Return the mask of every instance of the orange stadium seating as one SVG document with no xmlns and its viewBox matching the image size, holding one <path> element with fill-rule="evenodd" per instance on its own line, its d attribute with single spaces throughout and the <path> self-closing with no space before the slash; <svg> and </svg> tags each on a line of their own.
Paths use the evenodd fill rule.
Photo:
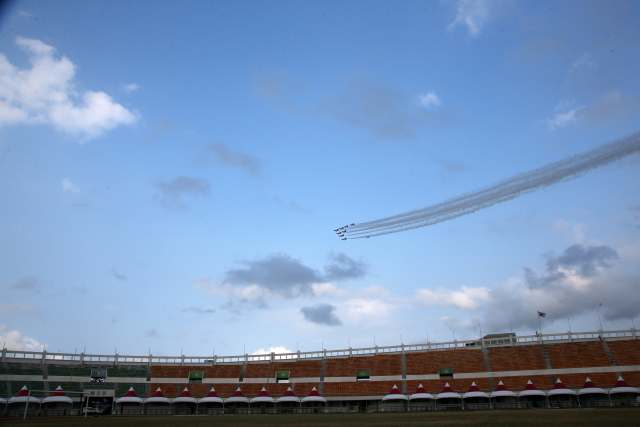
<svg viewBox="0 0 640 427">
<path fill-rule="evenodd" d="M 266 378 L 271 375 L 269 374 L 270 370 L 270 362 L 264 363 L 251 363 L 247 364 L 246 370 L 244 376 L 246 378 Z M 275 370 L 274 375 L 275 377 Z"/>
<path fill-rule="evenodd" d="M 612 341 L 607 343 L 617 365 L 621 366 L 640 365 L 640 340 L 625 340 L 623 341 Z"/>
<path fill-rule="evenodd" d="M 556 375 L 556 378 L 561 380 L 566 387 L 573 389 L 580 389 L 584 384 L 588 376 L 598 387 L 605 388 L 610 388 L 614 386 L 617 380 L 615 373 L 590 373 L 588 374 L 560 374 Z"/>
<path fill-rule="evenodd" d="M 497 348 L 489 349 L 488 352 L 491 370 L 495 372 L 506 371 L 529 370 L 540 369 L 547 369 L 542 352 L 539 346 L 535 345 L 533 346 Z"/>
<path fill-rule="evenodd" d="M 640 372 L 636 372 L 624 371 L 621 374 L 623 378 L 630 386 L 635 387 L 640 387 Z"/>
<path fill-rule="evenodd" d="M 395 354 L 393 355 L 361 356 L 333 359 L 327 359 L 325 369 L 325 377 L 355 377 L 357 371 L 369 371 L 371 376 L 396 375 L 402 375 L 401 362 L 401 354 Z"/>
<path fill-rule="evenodd" d="M 312 361 L 288 362 L 273 362 L 270 376 L 275 377 L 275 371 L 290 371 L 290 378 L 320 377 L 322 364 L 321 360 L 316 360 Z"/>
<path fill-rule="evenodd" d="M 150 390 L 152 395 L 159 387 L 166 397 L 170 398 L 170 399 L 175 397 L 179 394 L 177 393 L 178 387 L 177 389 L 178 384 L 172 383 L 150 383 Z"/>
<path fill-rule="evenodd" d="M 584 343 L 575 343 L 553 344 L 545 346 L 548 357 L 552 368 L 558 369 L 563 368 L 596 367 L 594 366 L 611 366 L 601 342 L 586 342 Z"/>
<path fill-rule="evenodd" d="M 204 372 L 204 378 L 239 378 L 242 368 L 242 364 L 221 364 L 213 366 L 208 366 L 203 368 Z"/>
<path fill-rule="evenodd" d="M 437 374 L 439 368 L 453 368 L 457 373 L 485 372 L 486 368 L 482 351 L 476 350 L 437 350 L 439 351 L 406 353 L 406 371 L 407 375 L 431 374 Z"/>
</svg>

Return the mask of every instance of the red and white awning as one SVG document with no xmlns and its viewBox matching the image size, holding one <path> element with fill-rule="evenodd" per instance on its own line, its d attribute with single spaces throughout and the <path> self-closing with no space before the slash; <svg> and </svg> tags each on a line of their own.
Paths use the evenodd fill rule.
<svg viewBox="0 0 640 427">
<path fill-rule="evenodd" d="M 420 382 L 418 389 L 417 387 L 416 392 L 409 397 L 409 400 L 420 399 L 435 399 L 435 397 L 429 393 L 427 391 Z"/>
<path fill-rule="evenodd" d="M 41 403 L 67 403 L 71 404 L 73 403 L 72 399 L 67 396 L 63 391 L 61 387 L 62 386 L 58 386 L 56 390 L 49 396 L 48 397 L 43 399 Z"/>
<path fill-rule="evenodd" d="M 223 402 L 228 403 L 250 403 L 249 399 L 243 394 L 239 386 L 236 391 L 231 397 L 228 398 Z"/>
<path fill-rule="evenodd" d="M 454 391 L 451 387 L 448 382 L 447 382 L 441 393 L 439 393 L 436 397 L 436 399 L 449 398 L 455 398 L 460 399 L 463 397 L 462 396 Z"/>
<path fill-rule="evenodd" d="M 578 391 L 578 395 L 591 394 L 609 394 L 604 389 L 600 388 L 599 388 L 591 381 L 589 377 L 587 377 L 585 383 L 582 388 Z"/>
<path fill-rule="evenodd" d="M 472 384 L 468 390 L 462 397 L 463 399 L 466 398 L 475 398 L 473 397 L 489 398 L 489 395 L 484 392 L 478 387 L 474 381 L 473 380 Z"/>
<path fill-rule="evenodd" d="M 392 389 L 388 395 L 384 396 L 382 400 L 384 401 L 389 400 L 408 400 L 408 397 L 401 393 L 395 384 L 394 385 Z"/>
<path fill-rule="evenodd" d="M 491 398 L 498 397 L 517 397 L 516 393 L 511 391 L 505 386 L 501 380 L 498 385 L 495 389 L 490 395 Z"/>
<path fill-rule="evenodd" d="M 636 388 L 632 387 L 620 376 L 617 381 L 613 388 L 609 390 L 609 394 L 624 393 L 640 393 L 640 390 Z"/>
<path fill-rule="evenodd" d="M 300 402 L 300 399 L 296 396 L 295 395 L 292 390 L 290 386 L 283 396 L 282 396 L 275 401 L 278 402 Z"/>
<path fill-rule="evenodd" d="M 561 382 L 560 378 L 558 378 L 555 385 L 554 385 L 553 389 L 548 392 L 548 396 L 559 395 L 577 395 L 577 394 L 574 390 L 569 389 Z"/>
<path fill-rule="evenodd" d="M 314 386 L 312 390 L 309 394 L 309 395 L 302 399 L 302 402 L 325 402 L 326 404 L 326 399 L 319 394 L 315 386 Z"/>
<path fill-rule="evenodd" d="M 522 392 L 518 393 L 519 397 L 528 396 L 546 396 L 546 393 L 540 390 L 529 380 L 526 385 Z"/>
<path fill-rule="evenodd" d="M 187 387 L 186 386 L 184 390 L 183 391 L 177 398 L 173 399 L 172 403 L 197 403 L 196 399 L 192 396 Z"/>
<path fill-rule="evenodd" d="M 265 402 L 274 403 L 274 400 L 267 392 L 265 387 L 263 387 L 259 394 L 254 398 L 249 401 L 252 403 L 256 403 Z"/>
<path fill-rule="evenodd" d="M 25 385 L 16 395 L 9 399 L 8 404 L 15 403 L 23 403 L 28 401 L 31 402 L 40 403 L 40 399 L 37 398 L 29 394 L 29 390 L 28 389 Z"/>
<path fill-rule="evenodd" d="M 148 398 L 143 401 L 146 403 L 170 403 L 170 400 L 165 396 L 160 387 L 158 387 L 155 393 Z"/>
<path fill-rule="evenodd" d="M 131 387 L 124 396 L 116 400 L 116 403 L 143 403 L 143 400 L 139 397 L 138 397 L 133 388 L 134 387 Z"/>
<path fill-rule="evenodd" d="M 223 403 L 223 401 L 217 394 L 214 388 L 212 387 L 210 391 L 206 396 L 199 400 L 199 403 Z"/>
</svg>

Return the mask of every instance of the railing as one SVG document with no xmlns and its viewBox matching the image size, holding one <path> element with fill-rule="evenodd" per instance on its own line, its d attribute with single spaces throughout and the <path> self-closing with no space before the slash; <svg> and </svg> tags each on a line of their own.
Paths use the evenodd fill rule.
<svg viewBox="0 0 640 427">
<path fill-rule="evenodd" d="M 448 342 L 415 344 L 405 344 L 381 347 L 377 346 L 371 347 L 289 353 L 252 355 L 220 356 L 215 355 L 197 357 L 183 356 L 125 355 L 104 355 L 57 353 L 3 349 L 1 361 L 31 361 L 43 363 L 78 364 L 94 364 L 117 365 L 121 364 L 138 365 L 179 365 L 183 366 L 196 365 L 237 364 L 247 362 L 266 361 L 292 361 L 338 357 L 344 357 L 383 354 L 394 354 L 412 351 L 435 351 L 457 349 L 464 349 L 509 345 L 519 346 L 580 341 L 613 340 L 622 339 L 638 339 L 636 329 L 627 330 L 584 332 L 573 332 L 504 337 L 497 338 Z"/>
</svg>

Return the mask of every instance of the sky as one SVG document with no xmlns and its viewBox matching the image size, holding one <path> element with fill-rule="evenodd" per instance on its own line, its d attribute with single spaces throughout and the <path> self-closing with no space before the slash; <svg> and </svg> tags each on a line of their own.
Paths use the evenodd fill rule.
<svg viewBox="0 0 640 427">
<path fill-rule="evenodd" d="M 370 238 L 341 240 L 333 230 L 432 206 L 632 135 L 640 129 L 640 3 L 632 1 L 361 1 L 107 2 L 10 1 L 0 11 L 0 340 L 9 349 L 132 355 L 230 355 L 338 349 L 474 339 L 490 333 L 550 333 L 629 329 L 640 320 L 640 157 L 637 153 L 509 200 L 428 226 Z"/>
</svg>

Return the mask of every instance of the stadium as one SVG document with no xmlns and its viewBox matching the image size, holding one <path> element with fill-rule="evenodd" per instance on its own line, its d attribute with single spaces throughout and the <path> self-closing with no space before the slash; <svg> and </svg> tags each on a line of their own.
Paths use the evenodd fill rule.
<svg viewBox="0 0 640 427">
<path fill-rule="evenodd" d="M 193 415 L 407 412 L 549 408 L 574 408 L 637 407 L 640 400 L 640 346 L 636 330 L 627 330 L 518 336 L 514 333 L 488 335 L 478 340 L 319 351 L 261 355 L 190 357 L 99 355 L 3 350 L 0 367 L 2 417 L 74 416 L 93 412 L 114 415 Z"/>
</svg>

